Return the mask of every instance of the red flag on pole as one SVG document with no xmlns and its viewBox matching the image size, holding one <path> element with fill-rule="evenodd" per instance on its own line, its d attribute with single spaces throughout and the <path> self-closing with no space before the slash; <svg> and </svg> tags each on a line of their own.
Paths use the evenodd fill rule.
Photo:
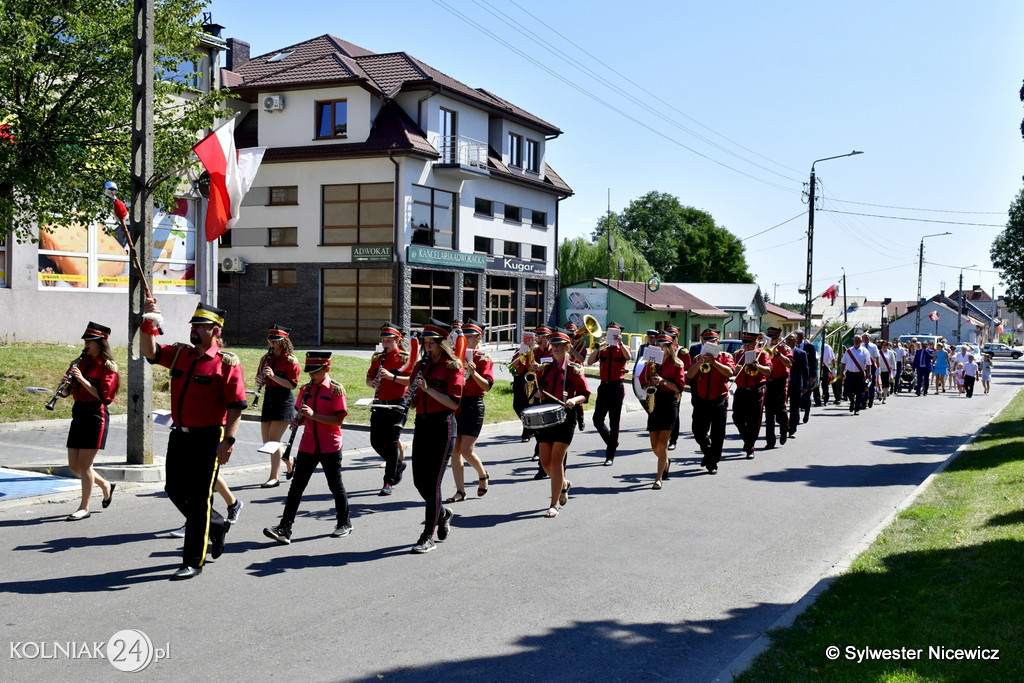
<svg viewBox="0 0 1024 683">
<path fill-rule="evenodd" d="M 937 312 L 933 311 L 927 315 L 928 319 L 934 321 L 938 321 L 939 319 Z"/>
<path fill-rule="evenodd" d="M 834 284 L 827 289 L 821 296 L 821 298 L 828 299 L 834 302 L 838 295 L 838 285 Z"/>
<path fill-rule="evenodd" d="M 210 176 L 210 186 L 205 225 L 206 241 L 213 241 L 228 230 L 228 221 L 237 217 L 243 194 L 238 171 L 237 154 L 234 142 L 234 118 L 230 120 L 194 146 L 193 150 Z"/>
</svg>

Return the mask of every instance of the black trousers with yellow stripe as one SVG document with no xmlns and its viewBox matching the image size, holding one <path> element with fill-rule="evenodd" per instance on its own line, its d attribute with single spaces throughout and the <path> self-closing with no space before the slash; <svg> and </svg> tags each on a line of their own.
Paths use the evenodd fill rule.
<svg viewBox="0 0 1024 683">
<path fill-rule="evenodd" d="M 165 492 L 186 519 L 183 558 L 183 565 L 194 567 L 203 567 L 207 553 L 209 538 L 215 538 L 227 531 L 226 519 L 213 509 L 212 496 L 218 471 L 218 465 L 216 449 L 221 440 L 223 429 L 219 427 L 191 429 L 187 432 L 173 428 L 169 435 L 165 466 L 166 472 Z"/>
</svg>

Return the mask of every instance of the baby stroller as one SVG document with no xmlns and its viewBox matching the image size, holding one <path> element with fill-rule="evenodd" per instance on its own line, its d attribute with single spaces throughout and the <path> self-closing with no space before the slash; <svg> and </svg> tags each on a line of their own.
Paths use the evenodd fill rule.
<svg viewBox="0 0 1024 683">
<path fill-rule="evenodd" d="M 901 392 L 915 390 L 917 377 L 914 369 L 910 363 L 905 363 L 897 378 L 897 390 Z"/>
</svg>

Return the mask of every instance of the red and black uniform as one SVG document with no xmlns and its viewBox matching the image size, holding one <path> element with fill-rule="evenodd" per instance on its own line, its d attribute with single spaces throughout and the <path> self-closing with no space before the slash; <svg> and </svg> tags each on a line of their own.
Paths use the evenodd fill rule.
<svg viewBox="0 0 1024 683">
<path fill-rule="evenodd" d="M 282 354 L 275 356 L 271 353 L 264 357 L 264 361 L 259 369 L 259 376 L 264 384 L 261 414 L 261 422 L 281 421 L 290 422 L 295 416 L 295 396 L 292 388 L 281 385 L 274 381 L 265 379 L 262 374 L 263 368 L 269 365 L 275 375 L 290 382 L 293 386 L 297 386 L 300 374 L 300 368 L 297 359 L 291 354 Z"/>
<path fill-rule="evenodd" d="M 564 366 L 557 366 L 553 360 L 543 364 L 537 375 L 536 404 L 554 404 L 555 400 L 542 393 L 542 390 L 562 401 L 581 395 L 589 399 L 590 394 L 581 365 L 566 361 Z M 574 410 L 566 410 L 564 420 L 556 425 L 537 430 L 537 443 L 560 443 L 571 444 L 576 425 L 576 419 Z"/>
<path fill-rule="evenodd" d="M 680 424 L 679 413 L 682 401 L 682 396 L 680 395 L 676 410 L 676 416 L 669 438 L 669 450 L 674 450 L 677 443 Z M 677 346 L 675 350 L 676 356 L 683 364 L 684 373 L 683 379 L 685 382 L 685 369 L 689 367 L 690 363 L 690 352 L 681 346 Z"/>
<path fill-rule="evenodd" d="M 524 355 L 517 351 L 514 355 L 512 360 L 515 364 L 512 370 L 513 374 L 513 408 L 518 416 L 529 403 L 525 392 L 526 384 L 525 376 L 534 364 L 540 363 L 543 358 L 550 356 L 550 346 L 542 347 L 534 346 Z M 526 356 L 517 361 L 521 356 Z"/>
<path fill-rule="evenodd" d="M 84 377 L 97 391 L 100 397 L 94 397 L 79 381 L 73 381 L 71 392 L 74 402 L 72 409 L 72 419 L 66 446 L 69 448 L 99 450 L 105 447 L 110 423 L 108 405 L 115 399 L 119 386 L 119 380 L 116 363 L 85 355 L 77 366 Z"/>
<path fill-rule="evenodd" d="M 744 452 L 751 455 L 760 432 L 763 418 L 764 393 L 768 378 L 758 370 L 752 374 L 741 368 L 735 379 L 735 389 L 733 409 L 733 421 L 743 441 Z M 751 366 L 759 365 L 770 366 L 771 362 L 767 354 L 758 348 L 755 362 Z M 747 350 L 741 349 L 736 352 L 735 365 L 740 368 Z"/>
<path fill-rule="evenodd" d="M 384 485 L 397 485 L 400 481 L 406 465 L 400 458 L 399 440 L 405 419 L 405 411 L 394 408 L 375 408 L 371 405 L 370 422 L 370 443 L 375 452 L 385 460 Z M 368 380 L 378 379 L 379 385 L 375 394 L 375 403 L 401 407 L 407 387 L 383 375 L 380 368 L 394 376 L 400 376 L 401 371 L 408 361 L 408 353 L 395 348 L 388 351 L 374 354 L 366 376 Z"/>
<path fill-rule="evenodd" d="M 306 417 L 303 422 L 303 433 L 294 467 L 294 477 L 291 483 L 281 521 L 282 526 L 291 527 L 304 491 L 317 465 L 321 466 L 336 506 L 337 526 L 350 524 L 347 496 L 342 479 L 342 453 L 343 439 L 341 426 L 326 424 Z M 297 401 L 299 406 L 308 405 L 315 414 L 342 417 L 347 415 L 346 397 L 342 385 L 332 381 L 327 373 L 320 383 L 310 382 L 301 389 Z"/>
<path fill-rule="evenodd" d="M 480 385 L 467 368 L 464 388 L 457 417 L 457 434 L 467 436 L 478 437 L 482 429 L 485 412 L 483 395 L 494 385 L 493 361 L 488 355 L 478 350 L 473 350 L 473 362 L 476 367 L 476 372 L 485 380 L 486 388 Z"/>
<path fill-rule="evenodd" d="M 729 379 L 735 364 L 732 356 L 726 353 L 720 353 L 715 360 L 731 369 L 728 377 L 713 366 L 708 373 L 699 372 L 689 379 L 692 395 L 692 417 L 691 428 L 694 438 L 700 446 L 703 456 L 700 466 L 717 470 L 717 465 L 721 458 L 725 437 L 727 418 Z M 691 360 L 687 370 L 694 364 Z"/>
<path fill-rule="evenodd" d="M 242 367 L 235 355 L 219 350 L 215 344 L 204 351 L 185 345 L 157 345 L 153 363 L 170 369 L 172 428 L 168 441 L 166 460 L 166 493 L 186 519 L 186 534 L 183 554 L 184 564 L 191 567 L 201 567 L 205 562 L 208 538 L 226 534 L 227 525 L 223 517 L 213 508 L 211 499 L 218 470 L 217 448 L 222 439 L 229 409 L 243 409 L 248 406 Z"/>
<path fill-rule="evenodd" d="M 627 359 L 621 347 L 617 345 L 604 347 L 598 353 L 600 382 L 598 387 L 594 413 L 592 419 L 594 425 L 606 445 L 605 458 L 611 459 L 615 458 L 619 437 L 621 413 L 625 394 L 624 381 Z M 609 426 L 605 424 L 606 415 L 609 419 Z"/>
<path fill-rule="evenodd" d="M 780 432 L 779 439 L 781 444 L 785 444 L 788 437 L 789 425 L 787 405 L 788 384 L 790 368 L 782 359 L 792 359 L 792 352 L 782 344 L 779 344 L 771 360 L 772 374 L 766 385 L 764 402 L 765 414 L 766 448 L 774 448 L 776 442 L 775 425 L 779 425 Z"/>
<path fill-rule="evenodd" d="M 654 408 L 648 416 L 647 425 L 648 432 L 671 430 L 678 420 L 679 399 L 686 382 L 683 364 L 671 359 L 656 365 L 646 363 L 640 377 L 642 384 L 645 388 L 650 384 L 652 375 L 655 370 L 661 378 L 656 390 Z"/>
<path fill-rule="evenodd" d="M 433 535 L 443 510 L 441 502 L 441 484 L 446 467 L 453 451 L 456 437 L 456 419 L 452 410 L 435 399 L 425 390 L 417 389 L 415 400 L 416 414 L 413 442 L 413 478 L 415 487 L 426 503 L 424 527 L 424 534 L 429 537 Z M 450 361 L 444 356 L 437 362 L 432 362 L 428 359 L 419 362 L 412 375 L 414 380 L 419 372 L 428 386 L 460 403 L 464 389 L 464 371 L 460 362 Z"/>
</svg>

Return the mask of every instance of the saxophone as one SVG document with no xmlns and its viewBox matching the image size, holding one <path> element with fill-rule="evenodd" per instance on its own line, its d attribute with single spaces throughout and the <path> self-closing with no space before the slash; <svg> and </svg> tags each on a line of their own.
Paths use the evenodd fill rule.
<svg viewBox="0 0 1024 683">
<path fill-rule="evenodd" d="M 662 379 L 658 373 L 657 366 L 652 365 L 649 379 L 645 387 L 647 395 L 643 405 L 645 411 L 649 414 L 654 411 L 657 391 Z"/>
</svg>

